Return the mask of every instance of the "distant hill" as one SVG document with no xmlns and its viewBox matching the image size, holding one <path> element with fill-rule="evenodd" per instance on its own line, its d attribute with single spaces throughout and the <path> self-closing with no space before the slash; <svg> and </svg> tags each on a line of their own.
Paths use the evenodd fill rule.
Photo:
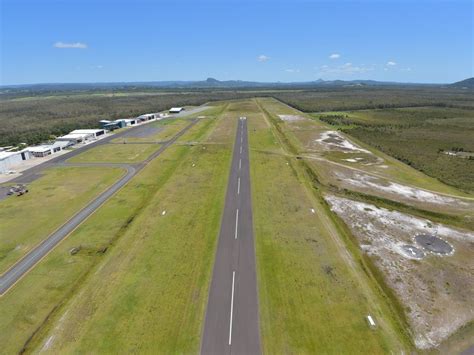
<svg viewBox="0 0 474 355">
<path fill-rule="evenodd" d="M 450 87 L 465 88 L 474 89 L 474 77 L 473 77 L 460 81 L 456 82 L 450 85 Z"/>
<path fill-rule="evenodd" d="M 328 87 L 360 87 L 395 86 L 439 86 L 439 84 L 424 84 L 410 83 L 388 82 L 369 80 L 353 80 L 349 81 L 343 80 L 328 80 L 319 79 L 314 81 L 302 82 L 259 82 L 236 80 L 221 81 L 214 78 L 209 78 L 202 81 L 163 81 L 141 82 L 122 82 L 100 83 L 53 83 L 18 85 L 10 85 L 0 86 L 0 93 L 30 92 L 32 93 L 39 92 L 72 91 L 101 90 L 131 90 L 154 89 L 241 89 L 263 88 L 276 89 L 306 89 Z M 472 78 L 464 81 L 471 81 L 472 88 Z"/>
</svg>

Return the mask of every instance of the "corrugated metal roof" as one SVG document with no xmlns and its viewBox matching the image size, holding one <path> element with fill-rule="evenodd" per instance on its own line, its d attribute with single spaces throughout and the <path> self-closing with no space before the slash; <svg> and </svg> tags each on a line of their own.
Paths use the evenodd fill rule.
<svg viewBox="0 0 474 355">
<path fill-rule="evenodd" d="M 105 130 L 101 129 L 77 129 L 79 130 L 75 130 L 71 132 L 69 133 L 71 134 L 94 134 L 99 132 L 103 132 Z"/>
<path fill-rule="evenodd" d="M 10 152 L 0 151 L 0 160 L 3 160 L 11 156 L 16 155 L 21 153 L 19 152 Z"/>
</svg>

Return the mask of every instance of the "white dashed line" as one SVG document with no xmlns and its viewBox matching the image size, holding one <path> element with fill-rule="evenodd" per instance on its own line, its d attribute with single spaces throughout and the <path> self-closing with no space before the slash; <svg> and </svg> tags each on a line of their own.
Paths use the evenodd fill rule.
<svg viewBox="0 0 474 355">
<path fill-rule="evenodd" d="M 233 271 L 232 284 L 231 306 L 230 311 L 230 317 L 229 336 L 229 345 L 231 345 L 232 339 L 232 335 L 233 317 L 233 307 L 234 299 L 235 281 L 235 271 Z"/>
<path fill-rule="evenodd" d="M 237 194 L 240 194 L 240 176 L 238 179 Z"/>
<path fill-rule="evenodd" d="M 238 227 L 239 213 L 239 209 L 236 210 L 236 215 L 235 230 L 235 239 L 237 239 L 238 235 Z"/>
</svg>

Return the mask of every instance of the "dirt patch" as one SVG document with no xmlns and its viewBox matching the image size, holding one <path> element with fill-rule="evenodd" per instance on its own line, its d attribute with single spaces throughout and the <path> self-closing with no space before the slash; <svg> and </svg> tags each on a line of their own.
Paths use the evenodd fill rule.
<svg viewBox="0 0 474 355">
<path fill-rule="evenodd" d="M 335 175 L 342 183 L 344 185 L 348 187 L 358 187 L 372 192 L 375 191 L 379 191 L 389 195 L 389 196 L 398 200 L 421 202 L 438 205 L 445 206 L 449 205 L 454 206 L 459 206 L 464 208 L 469 207 L 474 207 L 473 203 L 466 202 L 453 197 L 445 196 L 424 190 L 384 180 L 370 175 L 357 172 L 351 172 L 350 175 L 340 172 L 336 172 Z"/>
<path fill-rule="evenodd" d="M 304 117 L 297 115 L 283 115 L 281 114 L 277 116 L 283 121 L 297 121 L 304 120 Z"/>
<path fill-rule="evenodd" d="M 358 146 L 351 142 L 340 133 L 336 131 L 324 131 L 320 133 L 320 138 L 315 141 L 320 144 L 326 150 L 333 150 L 345 152 L 362 152 L 368 154 L 372 154 L 371 152 Z"/>
<path fill-rule="evenodd" d="M 381 271 L 388 286 L 392 288 L 400 301 L 405 307 L 406 316 L 413 330 L 415 344 L 418 348 L 425 349 L 435 347 L 463 326 L 474 320 L 474 309 L 471 304 L 474 297 L 474 288 L 469 286 L 474 278 L 474 258 L 472 258 L 472 249 L 474 245 L 474 233 L 438 224 L 426 219 L 416 217 L 396 211 L 392 211 L 369 204 L 335 196 L 329 195 L 325 197 L 331 208 L 347 225 L 357 240 L 361 248 Z M 438 253 L 450 249 L 449 253 Z"/>
</svg>

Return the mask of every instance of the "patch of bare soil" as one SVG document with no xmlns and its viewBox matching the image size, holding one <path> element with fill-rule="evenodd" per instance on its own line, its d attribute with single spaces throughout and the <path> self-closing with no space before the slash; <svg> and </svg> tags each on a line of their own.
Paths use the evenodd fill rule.
<svg viewBox="0 0 474 355">
<path fill-rule="evenodd" d="M 340 132 L 336 131 L 324 131 L 320 133 L 320 138 L 316 139 L 316 143 L 322 146 L 323 150 L 334 151 L 340 151 L 349 153 L 360 152 L 368 154 L 372 154 L 370 151 L 366 150 L 353 143 L 343 136 Z"/>
<path fill-rule="evenodd" d="M 430 204 L 440 206 L 444 206 L 452 208 L 469 209 L 474 208 L 474 204 L 457 198 L 434 193 L 429 191 L 384 180 L 377 177 L 366 174 L 356 171 L 349 171 L 345 172 L 339 171 L 335 173 L 337 179 L 347 188 L 355 188 L 363 192 L 379 192 L 394 200 L 419 203 L 423 205 Z"/>
<path fill-rule="evenodd" d="M 405 308 L 406 315 L 411 325 L 416 346 L 421 349 L 434 348 L 464 325 L 474 320 L 474 309 L 471 304 L 474 299 L 474 258 L 472 257 L 474 248 L 474 233 L 453 228 L 396 211 L 392 211 L 369 204 L 335 196 L 329 195 L 325 197 L 331 208 L 347 225 L 357 239 L 362 250 L 367 253 L 385 277 L 387 283 L 393 290 Z"/>
<path fill-rule="evenodd" d="M 304 117 L 297 115 L 287 115 L 279 114 L 278 117 L 283 121 L 297 121 L 304 120 Z"/>
</svg>

